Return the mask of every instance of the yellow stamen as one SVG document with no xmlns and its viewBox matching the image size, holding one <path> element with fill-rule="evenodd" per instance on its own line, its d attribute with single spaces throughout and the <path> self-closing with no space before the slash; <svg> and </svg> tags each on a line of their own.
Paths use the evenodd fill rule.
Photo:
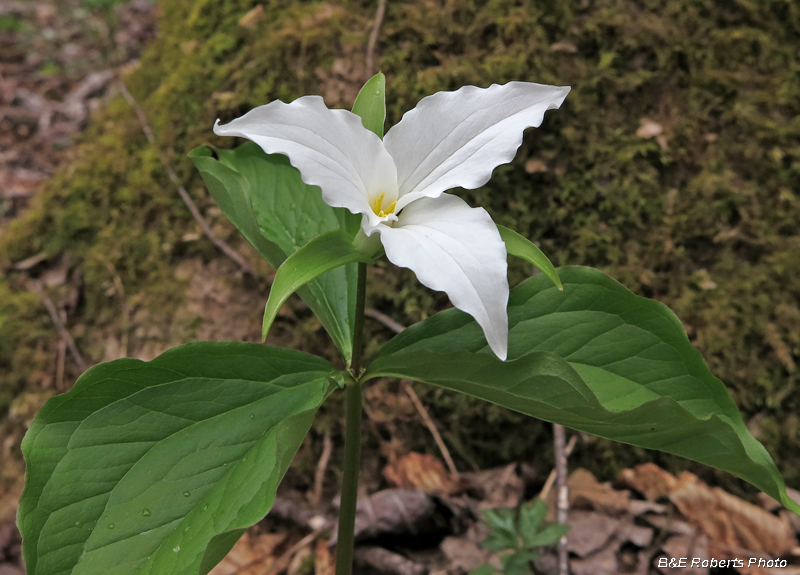
<svg viewBox="0 0 800 575">
<path fill-rule="evenodd" d="M 397 201 L 391 203 L 385 210 L 381 208 L 385 197 L 385 193 L 381 193 L 381 195 L 373 201 L 372 209 L 375 214 L 380 217 L 385 217 L 393 213 L 397 203 Z"/>
</svg>

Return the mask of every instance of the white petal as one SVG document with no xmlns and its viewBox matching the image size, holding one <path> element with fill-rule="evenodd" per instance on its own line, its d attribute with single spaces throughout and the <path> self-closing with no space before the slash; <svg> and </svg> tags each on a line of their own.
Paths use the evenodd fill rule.
<svg viewBox="0 0 800 575">
<path fill-rule="evenodd" d="M 214 127 L 215 134 L 226 136 L 239 136 L 252 140 L 268 153 L 279 153 L 288 156 L 290 163 L 298 169 L 304 182 L 321 187 L 323 200 L 330 206 L 347 208 L 354 213 L 365 213 L 377 219 L 370 206 L 371 196 L 385 193 L 388 198 L 396 197 L 397 191 L 396 169 L 393 161 L 378 136 L 364 127 L 360 118 L 347 110 L 329 110 L 320 96 L 304 96 L 288 104 L 277 101 L 256 108 L 225 125 L 219 125 L 219 119 Z"/>
<path fill-rule="evenodd" d="M 507 307 L 509 295 L 506 248 L 495 225 L 487 212 L 481 208 L 471 208 L 461 199 L 448 193 L 435 199 L 423 198 L 412 203 L 401 212 L 394 228 L 385 225 L 377 227 L 388 259 L 396 265 L 411 269 L 422 284 L 432 289 L 446 292 L 455 307 L 473 316 L 481 327 L 491 348 L 499 358 L 505 360 L 507 353 L 508 326 Z"/>
<path fill-rule="evenodd" d="M 559 108 L 571 88 L 521 82 L 511 82 L 504 85 L 495 84 L 485 89 L 472 86 L 465 86 L 453 92 L 440 92 L 424 98 L 385 134 L 384 144 L 396 163 L 401 198 L 397 206 L 398 210 L 418 197 L 437 197 L 444 191 L 457 187 L 474 189 L 486 184 L 496 166 L 512 161 L 521 142 L 525 128 L 540 126 L 546 110 Z"/>
</svg>

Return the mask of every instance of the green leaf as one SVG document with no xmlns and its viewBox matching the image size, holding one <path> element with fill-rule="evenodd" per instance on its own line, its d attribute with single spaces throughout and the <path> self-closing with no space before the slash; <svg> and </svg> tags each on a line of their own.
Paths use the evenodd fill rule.
<svg viewBox="0 0 800 575">
<path fill-rule="evenodd" d="M 480 566 L 476 568 L 469 572 L 469 575 L 492 575 L 498 571 L 498 569 L 487 563 L 485 563 Z"/>
<path fill-rule="evenodd" d="M 352 236 L 357 232 L 360 218 L 355 217 L 346 210 L 332 208 L 323 203 L 319 187 L 304 184 L 298 172 L 282 154 L 267 155 L 256 144 L 249 142 L 234 150 L 213 150 L 205 146 L 195 149 L 189 155 L 195 163 L 216 202 L 223 212 L 272 267 L 277 269 L 286 258 L 312 239 L 326 232 L 342 229 Z M 298 291 L 298 295 L 307 303 L 326 329 L 347 361 L 352 357 L 352 327 L 354 323 L 357 270 L 355 265 L 346 265 L 319 276 Z M 212 156 L 215 152 L 219 161 Z"/>
<path fill-rule="evenodd" d="M 570 526 L 566 524 L 549 524 L 540 531 L 525 541 L 525 547 L 538 547 L 554 545 L 570 530 Z"/>
<path fill-rule="evenodd" d="M 503 226 L 497 225 L 498 230 L 506 246 L 508 254 L 524 260 L 536 267 L 548 278 L 552 281 L 559 290 L 563 290 L 563 288 L 556 269 L 544 253 L 538 247 L 525 237 L 510 229 Z"/>
<path fill-rule="evenodd" d="M 501 557 L 501 562 L 503 566 L 503 571 L 504 575 L 530 575 L 531 571 L 530 562 L 538 558 L 538 554 L 530 551 L 517 551 L 517 552 Z"/>
<path fill-rule="evenodd" d="M 514 509 L 508 508 L 499 508 L 483 511 L 483 522 L 489 530 L 489 534 L 481 544 L 484 548 L 496 551 L 507 549 L 515 549 L 517 546 L 517 540 L 515 522 L 515 513 Z"/>
<path fill-rule="evenodd" d="M 324 360 L 307 354 L 255 344 L 198 342 L 174 349 L 147 363 L 127 358 L 95 366 L 80 377 L 71 392 L 51 399 L 36 416 L 21 445 L 28 469 L 17 520 L 23 537 L 23 552 L 29 575 L 160 575 L 190 575 L 207 572 L 230 548 L 245 528 L 260 520 L 271 507 L 279 483 L 310 426 L 317 409 L 332 388 L 338 371 Z"/>
<path fill-rule="evenodd" d="M 360 91 L 353 106 L 352 111 L 356 115 L 360 116 L 365 127 L 376 134 L 383 139 L 386 113 L 385 104 L 385 76 L 379 72 L 366 82 Z"/>
<path fill-rule="evenodd" d="M 491 355 L 479 326 L 466 314 L 455 309 L 442 312 L 404 331 L 387 344 L 365 374 L 368 378 L 387 375 L 418 380 L 466 393 L 529 415 L 617 441 L 674 454 L 735 474 L 782 502 L 788 508 L 798 513 L 800 507 L 787 496 L 783 480 L 766 450 L 749 433 L 724 385 L 711 374 L 700 353 L 691 346 L 679 320 L 661 303 L 639 297 L 599 271 L 590 268 L 570 267 L 558 270 L 565 289 L 560 293 L 544 275 L 533 277 L 512 290 L 509 302 L 509 361 L 501 362 Z"/>
<path fill-rule="evenodd" d="M 213 157 L 212 152 L 208 147 L 200 146 L 188 154 L 201 174 L 212 196 L 220 209 L 262 257 L 274 267 L 278 267 L 286 256 L 285 252 L 276 244 L 268 239 L 260 232 L 250 196 L 250 187 L 248 181 L 239 173 L 222 165 Z"/>
<path fill-rule="evenodd" d="M 360 253 L 354 247 L 351 239 L 344 231 L 338 230 L 322 235 L 307 243 L 283 262 L 277 271 L 265 310 L 262 327 L 262 337 L 266 339 L 267 334 L 281 306 L 288 300 L 289 296 L 302 286 L 324 273 L 344 265 L 355 262 L 371 263 L 372 259 Z"/>
<path fill-rule="evenodd" d="M 528 547 L 533 546 L 530 542 L 539 530 L 539 526 L 545 518 L 548 510 L 547 506 L 541 499 L 537 498 L 532 502 L 521 507 L 520 512 L 520 535 L 525 546 Z"/>
</svg>

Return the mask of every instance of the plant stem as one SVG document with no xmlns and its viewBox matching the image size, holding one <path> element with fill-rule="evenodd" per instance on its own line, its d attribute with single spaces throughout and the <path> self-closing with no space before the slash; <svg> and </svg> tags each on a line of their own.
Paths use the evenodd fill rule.
<svg viewBox="0 0 800 575">
<path fill-rule="evenodd" d="M 336 563 L 336 575 L 351 575 L 352 571 L 355 521 L 360 460 L 362 404 L 361 392 L 362 386 L 360 381 L 363 346 L 363 333 L 366 285 L 366 263 L 359 263 L 356 298 L 356 312 L 354 324 L 353 352 L 350 370 L 353 380 L 346 385 L 346 423 L 342 490 L 339 517 Z"/>
<path fill-rule="evenodd" d="M 358 268 L 356 298 L 356 310 L 353 329 L 354 333 L 353 338 L 353 343 L 352 358 L 350 366 L 350 371 L 354 379 L 358 381 L 360 377 L 364 338 L 363 328 L 364 324 L 366 292 L 366 285 L 367 263 L 358 263 Z"/>
</svg>

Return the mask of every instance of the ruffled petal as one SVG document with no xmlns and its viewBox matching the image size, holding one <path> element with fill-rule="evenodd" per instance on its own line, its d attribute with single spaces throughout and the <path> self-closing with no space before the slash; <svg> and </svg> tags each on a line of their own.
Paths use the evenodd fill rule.
<svg viewBox="0 0 800 575">
<path fill-rule="evenodd" d="M 448 193 L 435 199 L 423 198 L 412 203 L 401 212 L 394 227 L 384 225 L 376 227 L 389 260 L 396 265 L 411 269 L 422 284 L 432 289 L 446 292 L 455 307 L 473 316 L 482 329 L 492 350 L 500 359 L 505 360 L 507 353 L 508 327 L 507 306 L 509 295 L 506 248 L 494 223 L 488 213 L 483 208 L 471 208 L 461 199 Z"/>
<path fill-rule="evenodd" d="M 278 100 L 256 108 L 225 125 L 215 124 L 214 131 L 217 135 L 242 137 L 253 141 L 268 153 L 279 153 L 288 156 L 290 163 L 298 169 L 304 183 L 321 187 L 323 200 L 332 207 L 344 207 L 354 213 L 366 214 L 375 225 L 382 219 L 373 213 L 371 205 L 380 194 L 391 201 L 397 197 L 397 175 L 394 163 L 378 136 L 364 127 L 360 118 L 348 111 L 327 109 L 321 96 L 304 96 L 288 104 Z"/>
<path fill-rule="evenodd" d="M 393 158 L 397 167 L 400 199 L 397 205 L 398 211 L 419 197 L 438 197 L 442 192 L 457 187 L 475 189 L 487 183 L 495 167 L 513 160 L 526 127 L 540 127 L 545 111 L 560 107 L 571 88 L 523 82 L 511 82 L 504 85 L 495 84 L 485 89 L 472 86 L 465 86 L 453 92 L 439 92 L 422 99 L 414 109 L 406 113 L 398 124 L 391 128 L 384 138 L 384 145 Z"/>
</svg>

